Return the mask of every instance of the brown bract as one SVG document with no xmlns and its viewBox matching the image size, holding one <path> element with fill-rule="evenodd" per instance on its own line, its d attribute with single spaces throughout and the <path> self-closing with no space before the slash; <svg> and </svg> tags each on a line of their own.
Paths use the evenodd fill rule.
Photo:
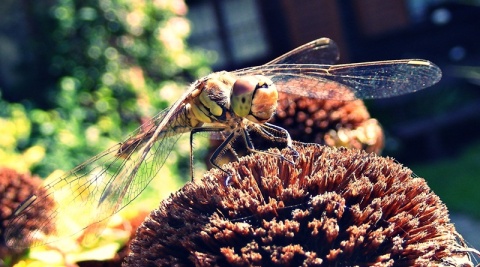
<svg viewBox="0 0 480 267">
<path fill-rule="evenodd" d="M 136 237 L 132 242 L 130 255 L 126 259 L 125 266 L 352 266 L 471 266 L 466 247 L 459 242 L 459 237 L 453 225 L 449 221 L 447 208 L 430 189 L 423 179 L 413 177 L 411 171 L 391 159 L 360 151 L 314 145 L 298 145 L 294 146 L 300 156 L 294 164 L 271 155 L 254 154 L 223 167 L 232 174 L 231 184 L 225 185 L 226 174 L 217 169 L 207 172 L 201 181 L 190 183 L 161 203 L 159 209 L 153 211 L 138 230 Z M 287 149 L 281 153 L 291 160 Z"/>
<path fill-rule="evenodd" d="M 383 148 L 384 142 L 383 130 L 377 120 L 371 118 L 362 100 L 342 101 L 327 99 L 320 99 L 295 96 L 281 93 L 279 99 L 277 113 L 270 122 L 288 130 L 293 140 L 302 142 L 323 144 L 329 146 L 344 147 L 361 149 L 379 154 Z"/>
<path fill-rule="evenodd" d="M 4 258 L 1 252 L 8 253 L 11 255 L 21 251 L 21 249 L 17 249 L 7 248 L 5 243 L 5 229 L 12 215 L 17 207 L 34 193 L 41 186 L 42 181 L 39 177 L 28 174 L 19 173 L 12 169 L 2 167 L 0 170 L 0 225 L 1 229 L 0 234 L 1 242 L 0 259 Z M 39 227 L 36 220 L 23 220 L 19 219 L 15 228 L 20 230 L 19 235 L 26 234 L 33 229 L 37 229 Z M 44 207 L 40 210 L 29 210 L 26 217 L 31 218 L 44 218 L 47 214 L 40 212 L 52 208 L 54 204 L 53 199 L 52 201 L 43 201 Z"/>
</svg>

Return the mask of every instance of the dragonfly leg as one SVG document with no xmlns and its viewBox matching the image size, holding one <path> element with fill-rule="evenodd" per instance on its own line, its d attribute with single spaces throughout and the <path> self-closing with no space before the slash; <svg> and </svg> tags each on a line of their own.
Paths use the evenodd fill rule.
<svg viewBox="0 0 480 267">
<path fill-rule="evenodd" d="M 193 182 L 194 178 L 194 167 L 193 144 L 193 138 L 194 134 L 202 132 L 220 132 L 225 130 L 225 128 L 204 127 L 203 127 L 198 127 L 200 128 L 196 128 L 192 129 L 190 136 L 190 157 L 191 175 L 191 179 Z M 210 159 L 210 162 L 216 167 L 228 174 L 229 173 L 222 169 L 216 164 L 212 161 L 213 155 Z M 221 146 L 226 142 L 224 141 Z M 219 149 L 217 147 L 217 149 L 215 152 Z"/>
<path fill-rule="evenodd" d="M 293 153 L 293 161 L 291 161 L 282 156 L 282 160 L 285 160 L 290 163 L 293 164 L 299 156 L 298 152 L 293 148 L 293 142 L 288 131 L 281 127 L 272 124 L 266 123 L 259 127 L 260 129 L 261 130 L 256 132 L 264 136 L 265 138 L 273 140 L 280 142 L 286 143 L 286 147 Z M 265 151 L 258 151 L 254 149 L 252 149 L 256 152 L 261 152 L 265 153 Z M 276 134 L 272 133 L 274 132 L 278 133 Z M 279 136 L 279 135 L 284 135 L 280 137 Z M 253 144 L 250 146 L 253 147 Z"/>
<path fill-rule="evenodd" d="M 227 174 L 227 177 L 225 181 L 225 185 L 228 186 L 232 177 L 232 174 L 220 167 L 220 166 L 217 162 L 217 158 L 218 160 L 219 156 L 226 152 L 224 151 L 228 149 L 235 151 L 231 148 L 231 144 L 238 136 L 238 132 L 234 131 L 226 138 L 214 152 L 210 158 L 210 160 L 211 164 L 223 172 Z"/>
<path fill-rule="evenodd" d="M 287 148 L 292 151 L 294 155 L 293 156 L 295 160 L 299 157 L 299 153 L 293 147 L 293 142 L 289 133 L 286 129 L 283 128 L 269 123 L 265 123 L 263 126 L 266 128 L 274 129 L 276 131 L 281 132 L 284 136 L 285 134 L 285 138 L 287 141 Z M 263 128 L 262 130 L 264 130 Z"/>
<path fill-rule="evenodd" d="M 277 157 L 288 162 L 292 164 L 294 164 L 295 163 L 291 161 L 286 158 L 280 153 L 275 153 L 267 151 L 261 150 L 259 150 L 255 148 L 253 143 L 248 132 L 244 129 L 242 129 L 243 136 L 249 152 L 258 153 L 264 154 Z"/>
</svg>

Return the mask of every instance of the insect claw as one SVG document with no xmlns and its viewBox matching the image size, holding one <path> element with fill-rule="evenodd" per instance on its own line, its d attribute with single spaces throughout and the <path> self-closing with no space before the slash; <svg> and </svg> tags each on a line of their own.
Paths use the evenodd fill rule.
<svg viewBox="0 0 480 267">
<path fill-rule="evenodd" d="M 227 171 L 223 171 L 228 174 L 227 175 L 227 176 L 225 180 L 225 186 L 229 186 L 231 181 L 232 175 L 233 174 L 231 174 Z"/>
<path fill-rule="evenodd" d="M 300 154 L 295 149 L 291 148 L 291 149 L 293 152 L 294 161 L 296 161 L 300 156 Z"/>
<path fill-rule="evenodd" d="M 293 161 L 292 159 L 292 161 L 286 160 L 288 161 L 292 164 L 294 164 L 300 156 L 300 155 L 293 147 L 289 146 L 286 147 L 292 152 Z"/>
<path fill-rule="evenodd" d="M 284 157 L 282 157 L 282 160 L 284 160 L 290 164 L 293 165 L 295 164 L 294 161 L 288 159 Z"/>
</svg>

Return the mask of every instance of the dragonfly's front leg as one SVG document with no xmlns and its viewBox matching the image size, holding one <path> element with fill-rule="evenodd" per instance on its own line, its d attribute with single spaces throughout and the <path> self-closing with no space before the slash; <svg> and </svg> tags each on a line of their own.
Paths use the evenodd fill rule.
<svg viewBox="0 0 480 267">
<path fill-rule="evenodd" d="M 288 162 L 292 164 L 294 164 L 294 162 L 289 160 L 286 158 L 280 153 L 275 153 L 263 150 L 257 150 L 254 146 L 253 142 L 250 139 L 250 137 L 247 131 L 246 130 L 242 130 L 245 132 L 243 132 L 245 143 L 246 141 L 248 151 L 255 153 L 259 153 L 277 157 Z"/>
<path fill-rule="evenodd" d="M 238 136 L 239 133 L 238 130 L 235 130 L 222 142 L 214 152 L 210 158 L 210 163 L 215 167 L 219 169 L 223 172 L 227 174 L 227 177 L 225 181 L 225 185 L 228 185 L 232 176 L 229 172 L 221 168 L 219 164 L 218 165 L 217 160 L 220 156 L 220 155 L 224 154 L 227 149 L 231 150 L 238 159 L 238 156 L 235 151 L 232 147 L 231 145 L 235 140 Z"/>
<path fill-rule="evenodd" d="M 297 151 L 293 147 L 292 140 L 288 131 L 278 126 L 269 123 L 265 123 L 256 129 L 256 133 L 263 137 L 263 138 L 273 140 L 277 142 L 281 142 L 286 143 L 286 147 L 293 152 L 294 161 L 287 160 L 283 155 L 255 149 L 254 145 L 250 138 L 250 136 L 246 130 L 244 130 L 244 135 L 246 144 L 249 151 L 258 153 L 262 153 L 270 155 L 276 156 L 294 165 L 294 162 L 299 155 Z M 278 134 L 283 135 L 282 137 L 278 136 Z M 271 132 L 276 132 L 276 135 Z"/>
<path fill-rule="evenodd" d="M 297 159 L 299 157 L 299 153 L 293 148 L 293 142 L 289 133 L 287 130 L 281 127 L 268 123 L 264 123 L 261 128 L 263 133 L 275 137 L 273 138 L 277 138 L 270 133 L 271 132 L 266 131 L 266 129 L 271 129 L 282 133 L 285 137 L 287 145 L 287 148 L 292 151 L 294 155 L 293 154 L 294 159 Z"/>
<path fill-rule="evenodd" d="M 194 164 L 193 159 L 194 161 L 193 152 L 193 138 L 194 134 L 204 132 L 221 132 L 225 130 L 225 128 L 207 127 L 198 127 L 200 128 L 196 128 L 192 129 L 190 137 L 190 157 L 191 175 L 191 179 L 193 182 L 194 178 Z M 223 144 L 228 141 L 226 140 L 233 139 L 229 136 L 217 149 L 211 157 L 209 161 L 213 164 L 212 165 L 226 173 L 230 176 L 230 174 L 221 168 L 220 168 L 218 164 L 212 160 L 215 156 L 216 159 L 220 153 L 221 152 L 217 152 L 220 147 L 222 147 L 222 149 L 227 146 Z M 231 142 L 233 140 L 231 140 L 227 142 Z"/>
</svg>

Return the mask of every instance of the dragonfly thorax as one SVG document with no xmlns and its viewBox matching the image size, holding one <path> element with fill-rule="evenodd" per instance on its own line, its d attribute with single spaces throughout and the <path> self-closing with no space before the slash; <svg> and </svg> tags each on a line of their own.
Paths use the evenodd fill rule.
<svg viewBox="0 0 480 267">
<path fill-rule="evenodd" d="M 234 76 L 225 72 L 220 72 L 209 75 L 207 78 L 195 85 L 195 89 L 191 95 L 191 105 L 190 109 L 195 119 L 202 123 L 223 122 L 228 119 L 230 110 L 230 100 L 229 95 L 233 84 L 235 80 Z"/>
</svg>

